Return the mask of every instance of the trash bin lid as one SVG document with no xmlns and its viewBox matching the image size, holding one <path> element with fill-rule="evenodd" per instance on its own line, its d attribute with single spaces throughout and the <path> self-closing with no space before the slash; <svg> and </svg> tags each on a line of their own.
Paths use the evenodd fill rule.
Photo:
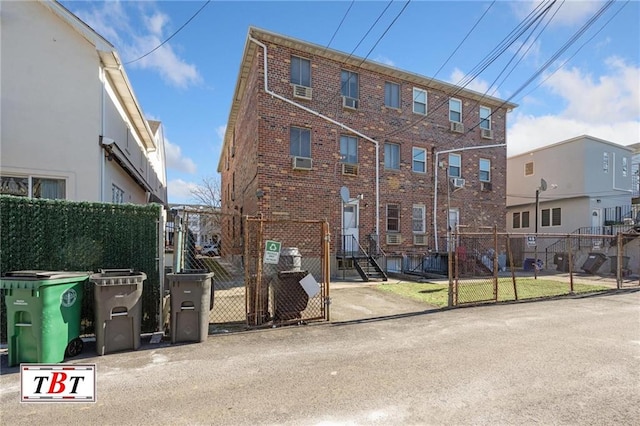
<svg viewBox="0 0 640 426">
<path fill-rule="evenodd" d="M 99 269 L 100 273 L 95 273 L 90 276 L 90 280 L 97 285 L 135 285 L 142 284 L 147 277 L 147 275 L 143 272 L 137 272 L 132 269 Z"/>
<path fill-rule="evenodd" d="M 166 274 L 167 279 L 171 282 L 197 281 L 203 281 L 213 277 L 215 273 L 206 271 L 202 272 L 194 272 L 194 270 L 187 270 L 182 272 Z"/>
<path fill-rule="evenodd" d="M 0 278 L 0 288 L 4 289 L 21 288 L 29 287 L 30 288 L 37 288 L 41 286 L 48 285 L 63 284 L 77 282 L 86 280 L 92 272 L 72 271 L 55 271 L 33 270 L 8 271 L 4 276 Z"/>
</svg>

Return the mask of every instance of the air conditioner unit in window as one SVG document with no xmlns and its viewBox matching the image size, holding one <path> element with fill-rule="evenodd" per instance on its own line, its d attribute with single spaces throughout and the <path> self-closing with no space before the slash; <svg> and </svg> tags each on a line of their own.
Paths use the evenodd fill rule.
<svg viewBox="0 0 640 426">
<path fill-rule="evenodd" d="M 358 175 L 358 165 L 356 164 L 351 164 L 343 163 L 342 166 L 342 173 L 343 175 L 356 176 Z"/>
<path fill-rule="evenodd" d="M 343 107 L 353 109 L 358 109 L 358 105 L 359 103 L 358 99 L 357 99 L 344 96 L 342 97 L 343 101 Z"/>
<path fill-rule="evenodd" d="M 304 86 L 298 85 L 293 85 L 293 97 L 308 100 L 312 100 L 312 88 Z"/>
<path fill-rule="evenodd" d="M 387 244 L 390 245 L 397 245 L 401 244 L 402 239 L 401 234 L 387 234 Z"/>
<path fill-rule="evenodd" d="M 292 165 L 293 169 L 298 170 L 311 170 L 312 168 L 312 159 L 310 158 L 302 157 L 298 157 L 294 156 L 292 160 Z"/>
<path fill-rule="evenodd" d="M 480 182 L 480 187 L 481 191 L 492 191 L 492 183 L 490 182 Z"/>
<path fill-rule="evenodd" d="M 451 122 L 451 130 L 452 132 L 463 133 L 464 131 L 464 127 L 463 123 L 455 122 Z"/>
<path fill-rule="evenodd" d="M 461 188 L 465 186 L 465 179 L 461 178 L 453 178 L 452 181 L 453 186 L 456 188 Z"/>
<path fill-rule="evenodd" d="M 414 246 L 415 245 L 427 245 L 427 236 L 424 234 L 414 234 L 413 239 Z"/>
<path fill-rule="evenodd" d="M 481 137 L 487 139 L 493 139 L 493 133 L 491 129 L 481 129 Z"/>
</svg>

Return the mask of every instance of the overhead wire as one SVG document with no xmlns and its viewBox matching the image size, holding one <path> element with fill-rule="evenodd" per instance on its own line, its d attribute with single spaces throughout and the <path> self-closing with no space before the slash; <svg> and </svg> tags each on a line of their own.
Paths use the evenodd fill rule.
<svg viewBox="0 0 640 426">
<path fill-rule="evenodd" d="M 330 40 L 326 46 L 324 50 L 325 53 L 327 49 L 328 49 L 341 27 L 349 13 L 355 2 L 355 0 L 352 0 L 348 8 L 342 18 L 338 26 L 334 32 Z"/>
<path fill-rule="evenodd" d="M 153 53 L 161 47 L 168 42 L 174 37 L 192 21 L 212 0 L 207 0 L 188 20 L 173 33 L 167 38 L 163 41 L 157 46 L 143 55 L 133 60 L 127 62 L 122 65 L 128 65 L 132 63 L 136 62 L 148 56 Z"/>
</svg>

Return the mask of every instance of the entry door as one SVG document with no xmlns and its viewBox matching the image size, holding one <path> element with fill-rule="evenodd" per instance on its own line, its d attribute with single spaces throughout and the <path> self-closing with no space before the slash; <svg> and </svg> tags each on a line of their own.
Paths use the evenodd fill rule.
<svg viewBox="0 0 640 426">
<path fill-rule="evenodd" d="M 343 252 L 357 252 L 358 250 L 359 231 L 358 224 L 358 203 L 343 203 Z"/>
<path fill-rule="evenodd" d="M 449 215 L 448 224 L 450 233 L 447 238 L 447 250 L 454 250 L 456 246 L 450 246 L 454 241 L 449 235 L 453 234 L 457 229 L 459 222 L 459 209 L 449 209 Z"/>
<path fill-rule="evenodd" d="M 601 228 L 603 224 L 602 223 L 601 209 L 593 209 L 591 219 L 592 219 L 591 226 L 593 228 L 592 231 L 593 234 L 601 233 L 602 229 Z"/>
</svg>

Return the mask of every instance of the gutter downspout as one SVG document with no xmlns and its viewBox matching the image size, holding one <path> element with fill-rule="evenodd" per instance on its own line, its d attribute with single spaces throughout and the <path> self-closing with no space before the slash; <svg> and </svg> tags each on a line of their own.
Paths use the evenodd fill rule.
<svg viewBox="0 0 640 426">
<path fill-rule="evenodd" d="M 371 142 L 375 145 L 376 154 L 375 163 L 376 164 L 375 171 L 376 176 L 375 180 L 376 216 L 375 222 L 377 242 L 376 243 L 378 249 L 380 245 L 379 238 L 379 217 L 380 213 L 379 204 L 379 145 L 377 141 L 341 123 L 299 104 L 273 92 L 268 89 L 268 83 L 267 46 L 249 35 L 247 39 L 251 41 L 263 48 L 264 74 L 264 84 L 265 92 L 277 98 L 325 120 L 340 127 L 341 128 L 359 136 L 364 139 Z"/>
<path fill-rule="evenodd" d="M 101 128 L 100 135 L 104 136 L 105 130 L 105 86 L 104 88 L 105 82 L 104 68 L 101 65 L 100 70 L 101 89 Z M 105 201 L 105 176 L 106 162 L 107 160 L 102 146 L 100 146 L 100 155 L 101 159 L 100 166 L 100 201 L 104 203 Z"/>
<path fill-rule="evenodd" d="M 439 154 L 446 154 L 455 152 L 459 152 L 471 150 L 491 148 L 501 147 L 506 146 L 506 142 L 502 144 L 497 144 L 453 149 L 448 150 L 438 151 L 435 153 L 434 182 L 434 191 L 433 214 L 434 239 L 435 241 L 435 250 L 437 253 L 439 249 L 438 244 L 437 219 L 437 212 L 438 190 L 438 171 L 439 167 L 438 158 Z"/>
</svg>

